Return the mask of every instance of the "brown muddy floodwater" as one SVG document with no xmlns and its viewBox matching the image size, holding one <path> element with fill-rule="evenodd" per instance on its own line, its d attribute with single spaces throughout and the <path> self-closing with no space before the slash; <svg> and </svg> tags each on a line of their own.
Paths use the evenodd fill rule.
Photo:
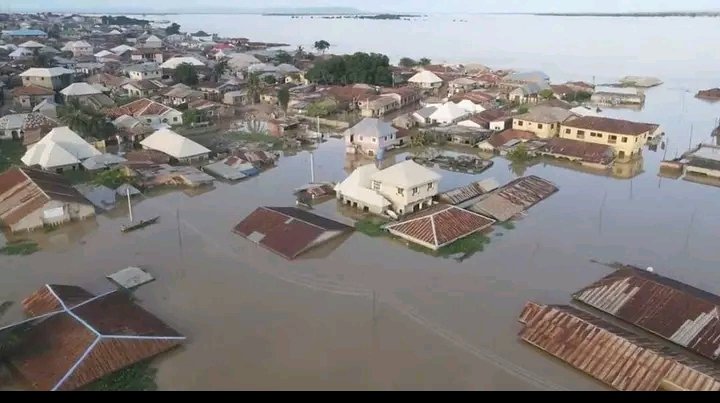
<svg viewBox="0 0 720 403">
<path fill-rule="evenodd" d="M 657 272 L 716 293 L 720 291 L 717 269 L 720 252 L 715 243 L 720 222 L 717 188 L 683 181 L 658 178 L 658 167 L 665 150 L 645 150 L 641 161 L 618 166 L 613 176 L 578 170 L 563 164 L 541 162 L 528 167 L 513 167 L 499 157 L 491 169 L 478 176 L 443 171 L 442 190 L 491 176 L 502 183 L 519 175 L 534 174 L 555 182 L 561 190 L 531 210 L 511 231 L 496 227 L 485 250 L 461 262 L 436 258 L 410 250 L 401 244 L 356 233 L 334 250 L 289 262 L 231 233 L 232 227 L 259 205 L 294 205 L 292 189 L 309 181 L 308 151 L 280 159 L 279 166 L 238 184 L 217 183 L 213 190 L 192 196 L 177 190 L 149 196 L 134 205 L 135 216 L 161 215 L 161 223 L 127 235 L 118 231 L 126 218 L 123 204 L 114 212 L 49 233 L 32 234 L 43 250 L 28 257 L 0 257 L 0 300 L 18 301 L 45 283 L 80 284 L 96 283 L 106 275 L 130 265 L 145 267 L 158 279 L 135 292 L 142 305 L 190 338 L 184 347 L 156 360 L 159 386 L 164 389 L 604 389 L 602 385 L 517 340 L 517 317 L 526 300 L 558 304 L 569 303 L 570 293 L 611 271 L 589 260 L 653 266 Z M 690 124 L 694 124 L 694 142 L 707 141 L 718 107 L 688 98 L 684 102 L 673 88 L 691 85 L 680 81 L 647 91 L 647 106 L 641 111 L 607 110 L 608 115 L 662 124 L 668 134 L 667 157 L 688 148 Z M 315 151 L 317 180 L 342 180 L 354 163 L 345 157 L 341 140 L 331 139 Z M 352 223 L 333 200 L 316 207 L 318 213 Z M 4 323 L 16 319 L 16 314 L 7 314 Z M 403 161 L 405 153 L 389 157 Z"/>
</svg>

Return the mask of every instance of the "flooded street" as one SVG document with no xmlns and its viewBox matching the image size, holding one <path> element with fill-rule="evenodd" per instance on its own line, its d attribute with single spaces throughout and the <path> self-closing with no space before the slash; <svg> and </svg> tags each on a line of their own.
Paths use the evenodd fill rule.
<svg viewBox="0 0 720 403">
<path fill-rule="evenodd" d="M 141 305 L 189 338 L 185 346 L 155 360 L 160 389 L 335 389 L 604 390 L 602 384 L 518 340 L 518 315 L 528 299 L 545 304 L 568 304 L 571 293 L 612 271 L 590 260 L 654 267 L 656 273 L 720 294 L 717 241 L 719 188 L 658 177 L 660 160 L 682 154 L 692 144 L 709 141 L 720 106 L 694 99 L 696 90 L 718 86 L 718 82 L 684 71 L 685 78 L 662 78 L 666 84 L 649 90 L 643 110 L 604 110 L 607 116 L 661 124 L 666 134 L 664 147 L 643 151 L 641 160 L 615 166 L 612 176 L 545 160 L 529 166 L 514 166 L 497 156 L 492 167 L 478 176 L 442 171 L 441 191 L 493 176 L 502 184 L 522 175 L 536 175 L 555 183 L 561 190 L 533 208 L 511 230 L 496 226 L 486 249 L 461 262 L 424 255 L 392 240 L 355 233 L 334 250 L 319 250 L 292 263 L 232 233 L 232 227 L 259 206 L 292 206 L 296 202 L 291 190 L 310 181 L 308 150 L 282 157 L 276 167 L 234 185 L 216 181 L 214 189 L 193 196 L 180 190 L 164 191 L 133 202 L 134 215 L 139 218 L 161 215 L 159 224 L 125 235 L 119 229 L 128 220 L 123 202 L 112 212 L 47 233 L 40 231 L 26 237 L 38 241 L 42 251 L 26 257 L 0 256 L 0 299 L 18 302 L 44 284 L 98 284 L 107 275 L 131 265 L 146 268 L 157 280 L 135 291 Z M 342 139 L 330 139 L 314 152 L 317 181 L 340 181 L 359 163 L 345 156 Z M 315 207 L 318 214 L 354 224 L 334 199 Z M 554 82 L 585 77 L 578 72 L 551 76 Z M 3 324 L 18 318 L 15 310 L 0 319 Z M 402 162 L 407 150 L 389 157 Z"/>
</svg>

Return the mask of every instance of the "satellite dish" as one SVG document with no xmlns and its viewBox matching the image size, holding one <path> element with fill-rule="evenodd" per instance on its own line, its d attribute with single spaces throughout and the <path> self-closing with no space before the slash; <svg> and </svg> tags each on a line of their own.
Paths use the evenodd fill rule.
<svg viewBox="0 0 720 403">
<path fill-rule="evenodd" d="M 652 273 L 654 272 L 654 268 L 652 267 L 647 267 L 646 271 Z"/>
</svg>

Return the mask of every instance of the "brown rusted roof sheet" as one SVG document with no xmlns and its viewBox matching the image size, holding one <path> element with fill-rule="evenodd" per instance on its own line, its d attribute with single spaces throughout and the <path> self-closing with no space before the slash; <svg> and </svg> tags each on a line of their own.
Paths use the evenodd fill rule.
<svg viewBox="0 0 720 403">
<path fill-rule="evenodd" d="M 492 217 L 501 222 L 509 219 L 513 216 L 533 206 L 558 191 L 558 188 L 552 183 L 536 176 L 529 176 L 516 179 L 494 191 L 486 198 L 473 205 L 470 210 Z"/>
<path fill-rule="evenodd" d="M 487 192 L 482 186 L 483 181 L 478 181 L 441 193 L 438 197 L 439 200 L 444 203 L 454 205 L 458 205 L 462 203 L 473 199 L 483 195 Z"/>
<path fill-rule="evenodd" d="M 597 164 L 608 165 L 614 160 L 614 153 L 612 147 L 607 145 L 591 143 L 582 141 L 560 138 L 551 138 L 538 151 L 542 154 L 549 154 L 566 156 L 578 159 L 585 162 Z"/>
<path fill-rule="evenodd" d="M 587 116 L 577 118 L 564 122 L 563 126 L 580 129 L 589 130 L 594 130 L 625 135 L 641 135 L 645 133 L 651 132 L 659 127 L 655 124 L 636 122 L 625 120 L 602 117 Z"/>
<path fill-rule="evenodd" d="M 234 232 L 288 259 L 293 259 L 309 249 L 352 230 L 352 227 L 343 224 L 293 207 L 259 207 L 234 228 Z"/>
<path fill-rule="evenodd" d="M 116 290 L 102 295 L 96 296 L 79 287 L 69 286 L 48 285 L 23 301 L 27 313 L 46 315 L 44 317 L 34 316 L 29 320 L 2 329 L 1 332 L 13 332 L 21 337 L 21 347 L 9 359 L 14 368 L 32 385 L 38 390 L 71 390 L 80 388 L 111 373 L 175 347 L 185 339 L 177 332 L 131 301 L 129 295 Z"/>
<path fill-rule="evenodd" d="M 715 295 L 680 282 L 630 266 L 626 266 L 574 294 L 573 298 L 586 304 L 657 335 L 710 359 L 717 360 L 720 355 L 720 296 Z"/>
<path fill-rule="evenodd" d="M 489 227 L 496 221 L 478 214 L 455 206 L 439 204 L 418 213 L 411 215 L 399 222 L 387 225 L 386 228 L 392 233 L 425 246 L 432 245 L 434 250 Z"/>
<path fill-rule="evenodd" d="M 26 86 L 14 88 L 12 91 L 12 95 L 15 97 L 20 96 L 46 96 L 53 95 L 54 91 L 42 87 L 32 86 Z"/>
<path fill-rule="evenodd" d="M 522 340 L 548 353 L 613 388 L 622 391 L 653 391 L 671 387 L 678 390 L 707 391 L 720 391 L 720 375 L 711 363 L 687 357 L 659 344 L 635 335 L 569 306 L 544 306 L 533 303 L 527 303 L 520 321 L 526 323 L 519 335 Z"/>
<path fill-rule="evenodd" d="M 535 139 L 536 135 L 533 132 L 512 129 L 508 129 L 499 133 L 493 134 L 487 141 L 494 147 L 500 147 L 505 144 L 513 140 L 519 139 L 520 140 L 528 140 Z"/>
</svg>

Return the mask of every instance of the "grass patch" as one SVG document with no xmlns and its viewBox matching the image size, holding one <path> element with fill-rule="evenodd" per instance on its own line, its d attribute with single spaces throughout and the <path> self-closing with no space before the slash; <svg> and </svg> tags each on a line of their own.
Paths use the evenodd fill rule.
<svg viewBox="0 0 720 403">
<path fill-rule="evenodd" d="M 27 240 L 19 240 L 9 243 L 0 249 L 0 254 L 12 256 L 26 256 L 37 252 L 39 248 L 36 242 Z"/>
<path fill-rule="evenodd" d="M 409 242 L 408 245 L 410 249 L 433 256 L 445 258 L 454 258 L 456 261 L 461 262 L 477 253 L 482 252 L 486 246 L 490 243 L 491 239 L 487 236 L 481 233 L 475 233 L 443 247 L 436 251 L 431 250 L 422 246 Z"/>
<path fill-rule="evenodd" d="M 26 148 L 20 141 L 2 140 L 0 143 L 0 171 L 4 171 L 14 165 L 22 165 L 20 158 L 24 155 Z"/>
<path fill-rule="evenodd" d="M 389 234 L 381 227 L 386 223 L 378 219 L 367 218 L 356 222 L 355 227 L 356 230 L 367 235 L 371 237 L 378 237 L 383 236 Z"/>
<path fill-rule="evenodd" d="M 516 228 L 516 226 L 513 221 L 509 221 L 511 220 L 499 224 L 499 226 L 507 230 L 512 230 Z"/>
<path fill-rule="evenodd" d="M 94 175 L 92 179 L 92 183 L 96 185 L 102 185 L 114 189 L 124 184 L 129 182 L 129 177 L 125 175 L 124 171 L 117 169 L 112 170 L 102 171 Z"/>
<path fill-rule="evenodd" d="M 150 367 L 149 362 L 144 362 L 133 365 L 109 375 L 87 386 L 86 390 L 97 391 L 153 391 L 157 389 L 155 380 L 157 369 Z"/>
</svg>

